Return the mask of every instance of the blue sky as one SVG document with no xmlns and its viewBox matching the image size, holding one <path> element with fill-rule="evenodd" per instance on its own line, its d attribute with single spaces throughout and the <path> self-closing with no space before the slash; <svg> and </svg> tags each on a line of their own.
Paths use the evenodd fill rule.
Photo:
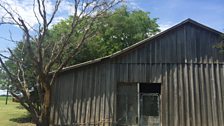
<svg viewBox="0 0 224 126">
<path fill-rule="evenodd" d="M 165 29 L 184 20 L 188 18 L 190 18 L 208 26 L 213 28 L 222 32 L 224 31 L 224 0 L 128 0 L 129 4 L 133 6 L 133 8 L 137 8 L 150 12 L 152 17 L 157 17 L 159 18 L 158 22 L 162 29 Z"/>
</svg>

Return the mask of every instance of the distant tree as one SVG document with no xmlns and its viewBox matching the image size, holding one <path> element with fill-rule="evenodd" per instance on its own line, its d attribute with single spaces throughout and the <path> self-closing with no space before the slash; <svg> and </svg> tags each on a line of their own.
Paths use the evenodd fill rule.
<svg viewBox="0 0 224 126">
<path fill-rule="evenodd" d="M 23 31 L 23 39 L 19 44 L 18 50 L 8 49 L 10 56 L 6 56 L 3 54 L 1 54 L 0 62 L 4 70 L 7 74 L 14 89 L 22 93 L 23 97 L 21 98 L 11 90 L 11 95 L 15 97 L 19 101 L 22 106 L 30 112 L 33 119 L 37 126 L 49 126 L 51 93 L 52 87 L 54 84 L 55 79 L 62 69 L 64 67 L 76 56 L 83 44 L 96 34 L 96 30 L 97 28 L 94 22 L 98 22 L 102 19 L 105 18 L 104 14 L 109 10 L 122 1 L 123 0 L 73 0 L 74 12 L 71 19 L 71 23 L 68 28 L 68 31 L 61 34 L 58 38 L 53 41 L 47 38 L 49 31 L 49 27 L 51 27 L 52 22 L 60 7 L 62 0 L 55 0 L 55 5 L 52 13 L 46 12 L 46 8 L 47 0 L 34 0 L 33 8 L 33 12 L 35 16 L 38 23 L 36 27 L 31 27 L 29 23 L 15 10 L 12 9 L 9 4 L 3 1 L 0 1 L 0 5 L 1 13 L 4 13 L 0 21 L 0 25 L 4 24 L 17 26 L 19 28 Z M 38 98 L 40 101 L 40 107 L 33 104 L 29 86 L 31 82 L 30 77 L 34 80 L 34 84 L 37 89 L 38 94 Z M 1 58 L 6 58 L 14 68 L 12 69 L 9 68 L 6 61 L 5 63 Z M 22 55 L 15 55 L 20 54 Z M 28 75 L 31 74 L 32 76 Z"/>
<path fill-rule="evenodd" d="M 3 90 L 7 89 L 8 82 L 7 84 L 8 81 L 7 80 L 7 75 L 2 67 L 0 67 L 0 89 Z"/>
</svg>

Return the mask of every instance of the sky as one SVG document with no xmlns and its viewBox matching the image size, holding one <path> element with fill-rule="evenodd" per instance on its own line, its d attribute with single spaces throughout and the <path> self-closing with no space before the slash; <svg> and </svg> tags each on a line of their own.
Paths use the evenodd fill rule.
<svg viewBox="0 0 224 126">
<path fill-rule="evenodd" d="M 7 93 L 7 91 L 5 90 L 0 90 L 0 95 L 6 95 Z"/>
<path fill-rule="evenodd" d="M 140 9 L 147 12 L 150 12 L 150 18 L 158 18 L 157 24 L 158 23 L 162 31 L 173 26 L 174 25 L 188 18 L 190 18 L 196 21 L 215 29 L 219 31 L 224 32 L 224 0 L 127 0 L 128 7 L 132 9 Z M 31 26 L 35 26 L 37 22 L 32 12 L 33 0 L 1 0 L 0 2 L 8 2 L 10 6 L 16 10 L 16 12 L 20 14 L 26 21 L 30 23 Z M 6 40 L 1 38 L 10 38 L 10 36 L 16 40 L 20 40 L 22 37 L 22 32 L 18 28 L 18 27 L 6 25 L 0 25 L 0 54 L 7 48 L 14 48 L 15 44 Z M 53 22 L 54 24 L 61 20 L 66 18 L 70 14 L 74 11 L 69 1 L 64 0 L 60 7 L 59 12 L 56 16 L 55 20 Z M 48 0 L 47 5 L 47 9 L 50 15 L 54 7 L 52 0 Z M 4 15 L 4 11 L 0 9 L 0 17 Z"/>
<path fill-rule="evenodd" d="M 133 8 L 138 8 L 151 13 L 150 16 L 153 17 L 159 18 L 158 20 L 158 24 L 159 24 L 162 30 L 166 29 L 188 18 L 190 18 L 196 21 L 206 25 L 222 32 L 224 31 L 224 0 L 129 0 L 129 4 L 133 6 Z"/>
</svg>

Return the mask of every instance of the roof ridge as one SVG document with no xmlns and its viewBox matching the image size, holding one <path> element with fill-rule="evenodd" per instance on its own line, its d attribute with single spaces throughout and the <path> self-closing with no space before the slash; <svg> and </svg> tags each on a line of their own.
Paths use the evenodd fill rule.
<svg viewBox="0 0 224 126">
<path fill-rule="evenodd" d="M 217 30 L 207 26 L 194 20 L 190 18 L 188 18 L 182 22 L 185 23 L 190 23 L 198 26 L 206 29 L 212 32 L 219 34 L 223 34 L 223 33 Z"/>
</svg>

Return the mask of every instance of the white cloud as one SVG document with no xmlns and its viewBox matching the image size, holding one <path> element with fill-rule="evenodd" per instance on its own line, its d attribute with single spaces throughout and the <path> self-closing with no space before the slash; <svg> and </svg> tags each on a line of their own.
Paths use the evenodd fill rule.
<svg viewBox="0 0 224 126">
<path fill-rule="evenodd" d="M 16 20 L 18 20 L 19 16 L 16 14 L 19 14 L 24 21 L 31 27 L 36 27 L 37 23 L 38 25 L 38 20 L 36 19 L 35 14 L 33 11 L 33 9 L 36 13 L 36 15 L 40 21 L 41 23 L 42 21 L 42 19 L 40 14 L 39 13 L 38 7 L 37 0 L 4 0 L 0 0 L 0 4 L 5 5 L 5 7 L 9 10 L 15 12 L 13 13 Z M 73 15 L 75 11 L 74 2 L 69 0 L 62 0 L 59 7 L 54 19 L 52 22 L 51 26 L 63 19 L 67 18 L 69 15 Z M 45 0 L 45 6 L 47 14 L 47 15 L 48 20 L 51 16 L 55 8 L 55 1 L 57 0 Z M 6 11 L 2 8 L 0 6 L 0 19 L 2 16 L 7 17 L 7 20 L 4 21 L 13 21 L 11 20 L 9 15 L 6 15 Z M 79 8 L 78 6 L 78 10 L 77 14 L 79 14 L 82 12 L 80 11 L 83 6 L 85 6 L 85 3 L 82 4 L 84 5 L 80 4 Z M 89 6 L 89 10 L 97 3 L 93 2 L 92 5 Z M 34 1 L 35 1 L 35 7 L 34 5 Z M 85 10 L 88 11 L 88 9 Z M 5 4 L 6 3 L 8 4 Z M 94 16 L 94 13 L 93 14 Z"/>
<path fill-rule="evenodd" d="M 126 0 L 127 5 L 131 8 L 134 9 L 141 9 L 142 11 L 142 8 L 137 4 L 136 0 Z"/>
<path fill-rule="evenodd" d="M 14 16 L 15 16 L 17 20 L 19 16 L 16 14 L 19 14 L 24 21 L 32 27 L 36 25 L 38 22 L 33 11 L 34 0 L 4 0 L 0 1 L 1 4 L 5 5 L 6 8 L 12 11 L 14 11 Z M 71 4 L 67 1 L 63 1 L 60 6 L 58 12 L 65 14 L 63 15 L 57 15 L 54 20 L 53 23 L 57 23 L 60 20 L 65 18 L 69 14 L 73 12 Z M 55 3 L 50 0 L 47 0 L 45 4 L 46 6 L 46 10 L 48 18 L 50 17 L 54 10 Z M 41 20 L 41 17 L 38 11 L 37 3 L 35 3 L 35 9 L 34 9 L 36 13 L 38 18 Z M 4 16 L 6 17 L 10 17 L 8 16 L 10 15 L 5 15 L 6 13 L 1 7 L 0 9 L 0 17 Z M 7 21 L 11 21 L 9 20 L 11 19 L 7 18 Z M 5 4 L 6 3 L 8 4 Z"/>
<path fill-rule="evenodd" d="M 19 15 L 31 25 L 35 24 L 34 20 L 35 19 L 31 17 L 33 16 L 31 12 L 32 10 L 32 8 L 30 8 L 30 4 L 29 1 L 24 1 L 20 2 L 16 0 L 17 1 L 9 0 L 5 1 L 7 0 L 3 1 L 1 1 L 1 4 L 5 5 L 6 8 L 11 11 L 13 10 L 14 12 L 14 16 L 16 17 L 15 19 L 19 18 L 17 17 L 19 16 L 15 13 L 21 14 Z M 9 15 L 5 15 L 6 14 L 6 10 L 5 12 L 2 8 L 0 11 L 1 11 L 0 16 L 2 17 L 3 15 L 7 16 L 8 18 L 8 20 L 5 21 L 12 21 L 9 18 Z M 5 4 L 6 3 L 8 4 Z M 30 20 L 27 20 L 28 19 Z"/>
<path fill-rule="evenodd" d="M 167 24 L 160 24 L 159 26 L 161 27 L 159 27 L 161 31 L 163 31 L 171 27 L 173 25 Z"/>
<path fill-rule="evenodd" d="M 74 13 L 75 9 L 74 8 L 74 4 L 70 3 L 72 2 L 66 1 L 62 1 L 60 7 L 58 11 L 61 13 L 65 13 L 64 12 L 68 14 L 68 15 L 72 15 Z"/>
<path fill-rule="evenodd" d="M 175 25 L 175 23 L 171 22 L 166 22 L 164 23 L 159 23 L 159 29 L 162 31 L 166 30 L 171 27 Z"/>
</svg>

